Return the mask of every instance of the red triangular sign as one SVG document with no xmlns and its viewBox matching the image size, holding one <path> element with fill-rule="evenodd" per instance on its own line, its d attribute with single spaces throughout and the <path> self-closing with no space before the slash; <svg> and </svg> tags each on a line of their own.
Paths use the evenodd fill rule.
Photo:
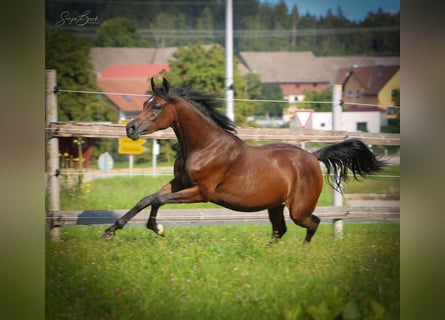
<svg viewBox="0 0 445 320">
<path fill-rule="evenodd" d="M 313 112 L 313 110 L 311 109 L 299 109 L 294 111 L 294 115 L 298 123 L 302 129 L 305 129 L 309 123 L 311 119 Z"/>
</svg>

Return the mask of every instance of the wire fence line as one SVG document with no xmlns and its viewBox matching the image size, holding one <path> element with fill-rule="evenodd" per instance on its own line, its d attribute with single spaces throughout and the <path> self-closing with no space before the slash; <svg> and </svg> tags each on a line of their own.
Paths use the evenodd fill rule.
<svg viewBox="0 0 445 320">
<path fill-rule="evenodd" d="M 63 93 L 74 93 L 85 94 L 108 95 L 132 96 L 139 97 L 144 97 L 148 98 L 152 95 L 148 94 L 127 93 L 117 92 L 91 91 L 82 90 L 62 89 L 54 88 L 56 89 L 44 89 L 48 92 Z M 301 101 L 277 100 L 271 99 L 254 99 L 234 98 L 232 101 L 258 103 L 256 102 L 267 103 L 275 103 L 298 104 L 332 104 L 332 101 L 309 101 L 305 100 Z M 341 104 L 346 105 L 365 106 L 369 106 L 381 108 L 385 108 L 389 107 L 394 108 L 400 108 L 400 106 L 387 106 L 383 105 L 362 103 L 352 102 L 348 102 L 342 101 Z M 215 98 L 216 100 L 223 101 L 227 101 L 227 98 Z"/>
<path fill-rule="evenodd" d="M 135 168 L 131 174 L 127 171 L 128 172 L 112 172 L 112 170 L 105 172 L 90 172 L 86 171 L 78 172 L 64 172 L 63 170 L 58 174 L 63 175 L 78 176 L 82 175 L 83 176 L 87 175 L 92 176 L 102 177 L 125 176 L 125 177 L 130 176 L 173 176 L 173 167 L 171 173 L 167 173 L 163 172 L 164 173 L 156 172 L 155 174 L 152 172 L 134 172 Z M 386 178 L 391 179 L 396 178 L 400 178 L 400 175 L 371 175 L 368 177 L 377 178 Z M 45 172 L 46 176 L 54 175 L 54 173 Z M 333 174 L 329 174 L 323 173 L 323 176 L 333 176 Z M 142 170 L 152 171 L 152 168 L 145 168 Z M 170 167 L 157 167 L 157 171 L 161 168 L 165 169 Z M 349 177 L 354 177 L 354 174 L 348 174 Z M 76 170 L 75 168 L 70 170 Z M 129 170 L 128 168 L 124 170 Z"/>
</svg>

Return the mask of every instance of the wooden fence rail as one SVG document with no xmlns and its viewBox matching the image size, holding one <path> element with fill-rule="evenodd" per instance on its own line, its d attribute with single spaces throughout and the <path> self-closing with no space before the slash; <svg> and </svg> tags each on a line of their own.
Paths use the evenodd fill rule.
<svg viewBox="0 0 445 320">
<path fill-rule="evenodd" d="M 158 221 L 164 223 L 190 223 L 223 222 L 227 223 L 242 222 L 269 222 L 267 211 L 251 212 L 238 212 L 223 208 L 216 208 L 214 209 L 160 209 L 159 214 Z M 322 219 L 340 219 L 381 220 L 400 221 L 400 207 L 346 206 L 342 207 L 330 206 L 325 207 L 317 207 L 314 213 Z M 68 210 L 59 212 L 51 218 L 56 220 L 57 224 L 61 226 L 66 225 L 83 225 L 112 224 L 128 211 L 126 210 Z M 131 220 L 129 224 L 145 224 L 149 215 L 149 211 L 144 210 Z"/>
<path fill-rule="evenodd" d="M 238 128 L 238 136 L 244 140 L 290 141 L 295 143 L 302 142 L 339 142 L 351 138 L 358 138 L 362 140 L 367 144 L 382 145 L 400 145 L 400 134 L 376 133 L 354 132 L 325 130 L 293 129 L 253 128 Z M 126 137 L 125 129 L 124 125 L 105 123 L 71 122 L 51 122 L 48 129 L 50 137 L 84 137 L 107 138 L 117 138 Z M 144 138 L 165 139 L 176 139 L 173 130 L 171 128 L 148 135 L 141 136 Z"/>
</svg>

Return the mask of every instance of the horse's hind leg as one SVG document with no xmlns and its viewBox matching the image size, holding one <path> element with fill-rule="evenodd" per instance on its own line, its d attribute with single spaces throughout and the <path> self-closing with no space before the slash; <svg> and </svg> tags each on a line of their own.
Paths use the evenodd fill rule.
<svg viewBox="0 0 445 320">
<path fill-rule="evenodd" d="M 311 240 L 317 229 L 320 222 L 320 219 L 316 216 L 312 214 L 298 215 L 300 214 L 291 213 L 291 217 L 294 222 L 298 225 L 302 227 L 306 228 L 307 231 L 304 243 L 309 243 Z"/>
<path fill-rule="evenodd" d="M 311 240 L 317 229 L 320 222 L 320 218 L 312 214 L 310 217 L 311 221 L 309 224 L 309 227 L 307 227 L 307 233 L 305 239 L 305 243 L 309 243 Z"/>
<path fill-rule="evenodd" d="M 316 231 L 321 220 L 316 216 L 312 214 L 315 208 L 315 204 L 310 204 L 302 200 L 304 199 L 298 199 L 301 200 L 289 206 L 290 216 L 294 223 L 306 229 L 307 231 L 304 243 L 309 243 Z"/>
<path fill-rule="evenodd" d="M 279 205 L 279 206 L 271 208 L 268 209 L 269 220 L 271 221 L 272 227 L 272 239 L 275 240 L 279 239 L 286 233 L 287 229 L 285 221 L 283 212 L 284 208 L 284 205 Z"/>
</svg>

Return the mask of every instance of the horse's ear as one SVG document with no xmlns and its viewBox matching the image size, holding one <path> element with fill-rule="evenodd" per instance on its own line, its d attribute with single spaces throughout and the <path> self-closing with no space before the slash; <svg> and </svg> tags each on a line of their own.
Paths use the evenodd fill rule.
<svg viewBox="0 0 445 320">
<path fill-rule="evenodd" d="M 163 79 L 163 87 L 166 93 L 170 92 L 169 91 L 169 88 L 170 86 L 168 81 L 164 76 Z"/>
<path fill-rule="evenodd" d="M 155 92 L 158 88 L 154 81 L 154 77 L 152 77 L 151 80 L 151 84 L 152 92 Z"/>
</svg>

